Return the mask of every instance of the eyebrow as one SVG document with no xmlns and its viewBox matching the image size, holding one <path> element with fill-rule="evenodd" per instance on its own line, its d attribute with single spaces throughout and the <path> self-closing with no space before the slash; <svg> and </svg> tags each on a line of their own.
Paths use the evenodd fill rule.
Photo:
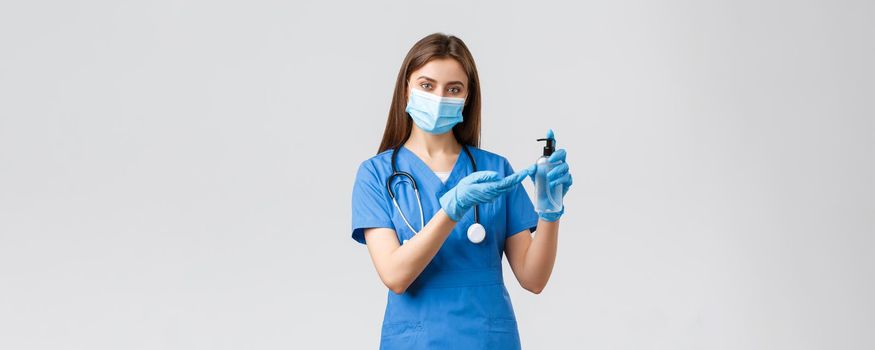
<svg viewBox="0 0 875 350">
<path fill-rule="evenodd" d="M 435 82 L 437 81 L 433 79 L 426 76 L 420 76 L 416 79 L 425 79 L 431 82 Z M 463 86 L 464 88 L 465 84 L 460 81 L 450 81 L 452 82 L 448 82 L 447 85 L 452 84 L 459 84 Z"/>
</svg>

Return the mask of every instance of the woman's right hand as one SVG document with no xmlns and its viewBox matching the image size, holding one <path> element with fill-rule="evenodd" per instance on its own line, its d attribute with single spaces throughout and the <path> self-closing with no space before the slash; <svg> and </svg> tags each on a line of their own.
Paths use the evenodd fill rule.
<svg viewBox="0 0 875 350">
<path fill-rule="evenodd" d="M 492 201 L 499 196 L 513 188 L 517 184 L 521 182 L 527 177 L 531 175 L 531 168 L 527 168 L 503 178 L 493 171 L 480 171 L 470 174 L 458 182 L 456 186 L 446 193 L 440 198 L 441 207 L 452 220 L 458 222 L 464 216 L 467 211 L 475 205 L 487 203 Z"/>
</svg>

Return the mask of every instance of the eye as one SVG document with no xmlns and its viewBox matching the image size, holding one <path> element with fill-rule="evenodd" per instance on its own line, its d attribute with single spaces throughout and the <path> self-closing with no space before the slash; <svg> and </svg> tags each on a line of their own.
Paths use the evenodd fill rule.
<svg viewBox="0 0 875 350">
<path fill-rule="evenodd" d="M 461 89 L 457 87 L 453 87 L 448 90 L 453 94 L 458 94 L 461 90 Z"/>
<path fill-rule="evenodd" d="M 431 89 L 431 84 L 427 82 L 423 82 L 425 83 L 421 83 L 420 86 L 421 87 L 424 89 Z"/>
</svg>

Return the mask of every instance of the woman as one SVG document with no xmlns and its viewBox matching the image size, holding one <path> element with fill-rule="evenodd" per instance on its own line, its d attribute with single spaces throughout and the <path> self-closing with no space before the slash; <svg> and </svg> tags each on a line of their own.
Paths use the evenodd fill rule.
<svg viewBox="0 0 875 350">
<path fill-rule="evenodd" d="M 399 72 L 383 138 L 377 155 L 361 163 L 355 181 L 352 197 L 352 238 L 367 246 L 379 277 L 390 290 L 382 326 L 381 349 L 520 349 L 516 318 L 502 276 L 502 254 L 506 253 L 513 272 L 522 287 L 536 294 L 540 293 L 549 279 L 555 259 L 560 216 L 565 212 L 537 214 L 521 182 L 535 173 L 535 165 L 514 173 L 506 158 L 479 148 L 480 122 L 480 91 L 478 75 L 472 56 L 463 42 L 456 37 L 435 33 L 417 42 L 408 53 Z M 562 186 L 564 196 L 572 182 L 565 159 L 565 151 L 559 149 L 550 158 L 560 164 L 549 174 L 550 187 Z"/>
</svg>

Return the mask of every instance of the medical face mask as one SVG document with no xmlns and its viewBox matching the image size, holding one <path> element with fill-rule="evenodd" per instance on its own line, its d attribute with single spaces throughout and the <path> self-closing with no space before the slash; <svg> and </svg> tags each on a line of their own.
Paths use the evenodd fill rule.
<svg viewBox="0 0 875 350">
<path fill-rule="evenodd" d="M 457 124 L 463 121 L 462 114 L 465 98 L 444 97 L 426 92 L 418 89 L 411 89 L 410 96 L 405 111 L 410 115 L 418 127 L 427 132 L 434 134 L 442 134 L 449 131 Z"/>
</svg>

